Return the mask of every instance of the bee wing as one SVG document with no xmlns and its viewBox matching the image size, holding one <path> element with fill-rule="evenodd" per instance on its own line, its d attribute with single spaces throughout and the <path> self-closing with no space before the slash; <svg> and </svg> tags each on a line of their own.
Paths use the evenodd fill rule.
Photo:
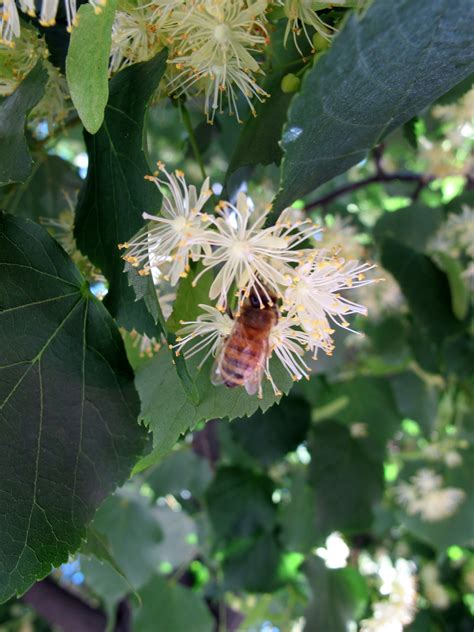
<svg viewBox="0 0 474 632">
<path fill-rule="evenodd" d="M 222 351 L 216 358 L 213 364 L 211 371 L 211 383 L 216 386 L 223 384 L 224 382 L 220 369 L 221 361 L 221 357 Z"/>
<path fill-rule="evenodd" d="M 244 384 L 246 391 L 249 395 L 255 395 L 259 390 L 263 376 L 263 365 L 258 367 L 247 375 L 246 375 L 244 380 Z"/>
<path fill-rule="evenodd" d="M 216 354 L 216 357 L 212 366 L 210 375 L 211 379 L 211 383 L 216 386 L 223 384 L 224 380 L 220 370 L 222 358 L 224 352 L 226 341 L 224 341 L 221 345 Z"/>
<path fill-rule="evenodd" d="M 268 342 L 263 348 L 259 359 L 252 371 L 245 374 L 244 379 L 244 385 L 246 390 L 249 395 L 254 395 L 258 392 L 260 392 L 262 379 L 264 374 L 265 364 L 266 359 L 268 351 Z"/>
</svg>

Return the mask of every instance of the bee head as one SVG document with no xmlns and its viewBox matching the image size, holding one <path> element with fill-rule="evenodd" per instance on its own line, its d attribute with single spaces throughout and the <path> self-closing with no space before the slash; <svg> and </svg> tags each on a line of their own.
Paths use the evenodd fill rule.
<svg viewBox="0 0 474 632">
<path fill-rule="evenodd" d="M 263 309 L 275 305 L 277 301 L 277 297 L 271 292 L 267 290 L 266 292 L 257 290 L 256 288 L 253 288 L 250 293 L 249 298 L 249 303 L 252 308 L 259 309 Z"/>
</svg>

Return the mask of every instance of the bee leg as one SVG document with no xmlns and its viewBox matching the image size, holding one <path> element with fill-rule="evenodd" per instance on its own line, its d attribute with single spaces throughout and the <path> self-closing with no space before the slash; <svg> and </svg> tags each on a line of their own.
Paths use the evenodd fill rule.
<svg viewBox="0 0 474 632">
<path fill-rule="evenodd" d="M 234 319 L 234 316 L 231 309 L 229 303 L 226 308 L 226 312 L 228 316 L 232 319 Z"/>
</svg>

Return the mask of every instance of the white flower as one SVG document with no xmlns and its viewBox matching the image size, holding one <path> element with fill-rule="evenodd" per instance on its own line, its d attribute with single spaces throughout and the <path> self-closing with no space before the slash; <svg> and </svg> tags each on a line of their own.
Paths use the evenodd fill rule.
<svg viewBox="0 0 474 632">
<path fill-rule="evenodd" d="M 209 297 L 217 300 L 217 308 L 225 309 L 229 292 L 235 285 L 243 300 L 254 287 L 261 302 L 260 293 L 270 301 L 269 291 L 281 297 L 281 288 L 288 285 L 291 269 L 287 263 L 298 261 L 303 251 L 294 250 L 315 228 L 309 220 L 300 224 L 290 225 L 280 221 L 273 226 L 263 228 L 268 211 L 252 220 L 248 199 L 242 191 L 238 196 L 236 206 L 226 202 L 221 204 L 222 217 L 208 219 L 215 230 L 208 233 L 208 242 L 216 248 L 211 254 L 205 256 L 203 262 L 207 268 L 221 267 L 211 287 Z"/>
<path fill-rule="evenodd" d="M 294 381 L 300 381 L 302 378 L 309 379 L 311 369 L 304 360 L 305 351 L 311 348 L 311 342 L 310 338 L 306 332 L 300 330 L 296 327 L 292 318 L 287 316 L 281 316 L 276 324 L 271 330 L 269 339 L 270 345 L 270 354 L 267 360 L 265 370 L 265 375 L 270 382 L 276 395 L 281 395 L 281 392 L 275 384 L 270 371 L 269 361 L 273 352 L 278 359 L 290 375 Z"/>
<path fill-rule="evenodd" d="M 163 36 L 159 30 L 158 16 L 152 3 L 143 6 L 134 8 L 129 11 L 116 11 L 112 31 L 112 40 L 110 66 L 111 72 L 115 72 L 128 65 L 148 60 L 163 47 Z"/>
<path fill-rule="evenodd" d="M 470 259 L 474 258 L 474 209 L 464 205 L 460 214 L 450 213 L 447 221 L 439 230 L 431 241 L 428 246 L 431 251 L 446 251 L 454 257 L 458 257 L 465 253 Z"/>
<path fill-rule="evenodd" d="M 268 39 L 262 17 L 267 5 L 266 0 L 262 0 L 246 3 L 242 0 L 207 0 L 199 3 L 185 2 L 170 15 L 174 25 L 169 28 L 171 41 L 173 45 L 174 57 L 168 61 L 175 66 L 179 72 L 169 84 L 170 91 L 177 94 L 188 93 L 191 87 L 198 93 L 203 92 L 205 96 L 205 113 L 211 123 L 217 110 L 222 108 L 222 98 L 226 95 L 230 112 L 236 114 L 238 119 L 237 100 L 234 86 L 243 94 L 253 112 L 254 110 L 251 99 L 254 95 L 261 100 L 267 95 L 255 82 L 254 75 L 262 70 L 252 53 L 265 45 Z"/>
<path fill-rule="evenodd" d="M 360 287 L 355 292 L 355 296 L 356 300 L 366 306 L 368 313 L 372 320 L 379 320 L 388 313 L 402 310 L 405 301 L 398 284 L 390 273 L 383 269 L 379 269 L 381 283 L 375 283 Z"/>
<path fill-rule="evenodd" d="M 361 422 L 357 422 L 350 425 L 350 433 L 353 438 L 363 438 L 368 436 L 368 428 L 366 423 Z"/>
<path fill-rule="evenodd" d="M 14 46 L 13 39 L 20 36 L 20 23 L 18 11 L 15 0 L 4 0 L 0 6 L 0 44 L 8 46 Z"/>
<path fill-rule="evenodd" d="M 167 271 L 166 278 L 173 287 L 178 283 L 179 279 L 188 273 L 190 259 L 197 261 L 201 255 L 202 250 L 210 254 L 210 248 L 206 241 L 206 219 L 200 212 L 211 195 L 208 178 L 204 181 L 198 197 L 196 187 L 187 185 L 183 174 L 180 170 L 170 175 L 162 163 L 158 163 L 159 171 L 165 174 L 167 180 L 160 179 L 157 175 L 145 177 L 156 185 L 163 191 L 163 202 L 162 215 L 158 216 L 143 213 L 143 217 L 151 222 L 151 227 L 148 231 L 139 233 L 137 237 L 118 247 L 128 250 L 122 258 L 135 267 L 141 267 L 140 274 L 149 274 L 154 267 Z"/>
<path fill-rule="evenodd" d="M 411 483 L 403 482 L 396 487 L 395 493 L 398 500 L 405 508 L 409 515 L 419 514 L 422 520 L 433 522 L 444 520 L 455 513 L 465 498 L 465 492 L 461 489 L 453 487 L 442 488 L 443 478 L 432 470 L 423 467 L 410 479 Z"/>
<path fill-rule="evenodd" d="M 360 632 L 402 632 L 404 626 L 412 622 L 415 614 L 417 594 L 415 577 L 412 564 L 405 559 L 398 559 L 394 566 L 384 557 L 385 567 L 379 569 L 379 573 L 383 578 L 384 582 L 380 590 L 382 594 L 387 595 L 388 599 L 373 603 L 373 617 L 361 621 Z"/>
<path fill-rule="evenodd" d="M 428 493 L 423 497 L 418 500 L 415 506 L 417 514 L 419 512 L 422 519 L 429 522 L 435 522 L 443 520 L 453 515 L 457 510 L 465 498 L 465 493 L 462 489 L 446 487 L 446 488 L 432 491 Z"/>
<path fill-rule="evenodd" d="M 453 468 L 457 467 L 462 464 L 463 460 L 462 461 L 462 456 L 455 450 L 448 450 L 444 456 L 444 460 L 447 466 L 451 468 Z"/>
<path fill-rule="evenodd" d="M 340 292 L 346 290 L 350 290 L 375 281 L 366 279 L 365 274 L 375 266 L 366 263 L 361 265 L 356 261 L 346 261 L 322 250 L 314 253 L 309 260 L 303 261 L 295 271 L 291 283 L 284 293 L 284 307 L 288 310 L 295 309 L 300 324 L 307 332 L 312 332 L 315 339 L 320 341 L 320 345 L 330 353 L 333 347 L 331 336 L 334 330 L 330 324 L 334 324 L 349 330 L 349 324 L 346 319 L 348 315 L 356 313 L 366 315 L 367 311 L 364 306 L 354 302 L 344 296 Z"/>
<path fill-rule="evenodd" d="M 343 568 L 347 566 L 347 561 L 350 555 L 350 549 L 339 532 L 332 532 L 326 539 L 324 547 L 318 547 L 316 550 L 316 554 L 320 557 L 325 560 L 326 567 L 334 569 L 339 568 Z"/>
<path fill-rule="evenodd" d="M 217 309 L 211 306 L 199 304 L 204 313 L 199 316 L 196 321 L 182 321 L 183 326 L 178 332 L 177 342 L 176 346 L 178 355 L 184 347 L 188 347 L 184 353 L 186 359 L 191 357 L 209 347 L 208 351 L 202 360 L 199 366 L 203 364 L 210 355 L 215 357 L 222 346 L 223 341 L 229 336 L 235 323 L 227 313 L 223 313 Z M 201 339 L 194 343 L 196 338 Z"/>
<path fill-rule="evenodd" d="M 20 37 L 21 30 L 18 10 L 16 6 L 15 0 L 4 0 L 0 6 L 0 43 L 11 46 L 15 45 L 14 38 Z M 56 16 L 59 4 L 59 0 L 39 0 L 40 8 L 39 22 L 43 27 L 53 26 L 56 22 Z M 68 27 L 68 31 L 71 32 L 73 26 L 77 25 L 77 0 L 64 0 L 64 5 Z M 19 0 L 20 7 L 21 11 L 32 17 L 36 17 L 37 13 L 37 3 L 33 0 Z M 93 6 L 96 13 L 101 13 L 102 7 L 106 5 L 106 0 L 89 0 L 89 3 Z"/>
<path fill-rule="evenodd" d="M 145 334 L 140 334 L 134 330 L 130 334 L 131 339 L 132 337 L 133 342 L 132 347 L 138 348 L 140 357 L 144 357 L 146 356 L 149 358 L 153 357 L 154 353 L 157 353 L 161 347 L 161 343 L 157 341 L 154 337 L 149 337 Z"/>
<path fill-rule="evenodd" d="M 28 74 L 32 69 L 40 58 L 48 58 L 48 52 L 43 39 L 39 37 L 37 33 L 34 29 L 27 27 L 23 28 L 20 37 L 16 39 L 14 45 L 2 40 L 2 28 L 1 24 L 2 8 L 0 6 L 0 96 L 7 96 L 14 92 L 21 82 Z M 4 12 L 6 5 L 3 5 Z"/>
<path fill-rule="evenodd" d="M 427 468 L 421 468 L 411 479 L 412 483 L 419 494 L 424 494 L 438 489 L 442 486 L 443 480 L 441 476 L 437 474 L 432 470 Z"/>
<path fill-rule="evenodd" d="M 284 37 L 284 43 L 286 44 L 290 32 L 292 32 L 295 46 L 302 56 L 303 54 L 299 46 L 298 40 L 298 36 L 303 32 L 306 38 L 313 51 L 312 37 L 307 27 L 309 26 L 326 39 L 330 39 L 335 30 L 334 28 L 328 25 L 319 17 L 314 8 L 314 4 L 313 0 L 279 0 L 284 7 L 285 14 L 288 19 Z M 334 1 L 330 4 L 345 4 L 346 3 Z"/>
<path fill-rule="evenodd" d="M 423 586 L 425 595 L 429 602 L 437 609 L 446 609 L 450 603 L 449 593 L 439 581 L 439 574 L 436 565 L 432 563 L 427 563 L 421 568 L 420 576 Z"/>
<path fill-rule="evenodd" d="M 357 239 L 357 231 L 354 225 L 347 219 L 343 219 L 338 215 L 331 220 L 330 224 L 326 218 L 326 223 L 316 244 L 326 250 L 347 260 L 357 260 L 363 257 L 364 253 L 364 249 Z"/>
<path fill-rule="evenodd" d="M 223 313 L 214 307 L 206 305 L 200 305 L 204 313 L 199 316 L 196 321 L 182 321 L 183 327 L 179 330 L 176 347 L 179 353 L 183 352 L 187 359 L 208 349 L 199 366 L 203 364 L 210 355 L 216 357 L 221 350 L 225 340 L 232 332 L 235 322 L 227 313 Z M 276 395 L 281 395 L 281 391 L 275 383 L 271 374 L 269 361 L 273 352 L 295 381 L 309 376 L 310 369 L 303 358 L 308 339 L 308 335 L 292 327 L 292 321 L 284 316 L 269 334 L 270 354 L 266 361 L 264 371 L 266 377 L 270 382 Z"/>
</svg>

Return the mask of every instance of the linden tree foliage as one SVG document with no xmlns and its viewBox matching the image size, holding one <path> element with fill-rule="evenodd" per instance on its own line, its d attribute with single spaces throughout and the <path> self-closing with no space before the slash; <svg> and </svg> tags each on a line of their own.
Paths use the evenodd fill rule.
<svg viewBox="0 0 474 632">
<path fill-rule="evenodd" d="M 465 18 L 473 13 L 472 5 L 468 0 L 450 4 L 443 1 L 422 0 L 414 5 L 408 0 L 396 2 L 380 1 L 372 3 L 361 19 L 352 14 L 345 26 L 343 35 L 306 76 L 301 91 L 292 104 L 282 139 L 285 154 L 282 167 L 282 190 L 277 199 L 278 208 L 283 208 L 296 197 L 309 193 L 323 183 L 363 159 L 369 149 L 382 140 L 392 131 L 410 119 L 426 106 L 458 83 L 472 71 L 473 57 L 472 39 Z M 318 151 L 313 154 L 308 148 L 317 143 Z"/>
<path fill-rule="evenodd" d="M 165 67 L 166 53 L 161 53 L 158 57 L 144 65 L 132 67 L 115 77 L 110 86 L 110 96 L 102 125 L 95 135 L 84 132 L 90 162 L 86 182 L 78 201 L 75 234 L 79 248 L 107 277 L 110 287 L 106 303 L 120 325 L 152 334 L 154 327 L 142 302 L 136 302 L 133 290 L 129 287 L 118 248 L 118 244 L 132 236 L 142 225 L 141 214 L 143 210 L 158 211 L 161 198 L 159 191 L 143 179 L 149 169 L 144 145 L 144 120 L 147 104 L 160 80 Z"/>
<path fill-rule="evenodd" d="M 108 312 L 89 292 L 82 277 L 62 249 L 41 227 L 30 221 L 3 214 L 1 218 L 1 308 L 0 317 L 2 341 L 9 340 L 8 348 L 3 343 L 1 412 L 2 428 L 2 515 L 1 594 L 3 601 L 15 593 L 24 592 L 35 580 L 49 573 L 52 565 L 58 565 L 80 546 L 85 529 L 99 503 L 119 484 L 123 483 L 144 444 L 144 433 L 134 422 L 138 405 L 133 379 L 118 331 Z M 26 324 L 30 318 L 32 326 L 31 330 Z"/>
<path fill-rule="evenodd" d="M 473 366 L 474 195 L 470 161 L 472 150 L 473 7 L 468 0 L 277 1 L 211 0 L 64 2 L 0 2 L 0 629 L 76 629 L 148 632 L 299 630 L 318 632 L 397 630 L 470 632 L 474 613 L 473 492 L 474 391 Z"/>
</svg>

